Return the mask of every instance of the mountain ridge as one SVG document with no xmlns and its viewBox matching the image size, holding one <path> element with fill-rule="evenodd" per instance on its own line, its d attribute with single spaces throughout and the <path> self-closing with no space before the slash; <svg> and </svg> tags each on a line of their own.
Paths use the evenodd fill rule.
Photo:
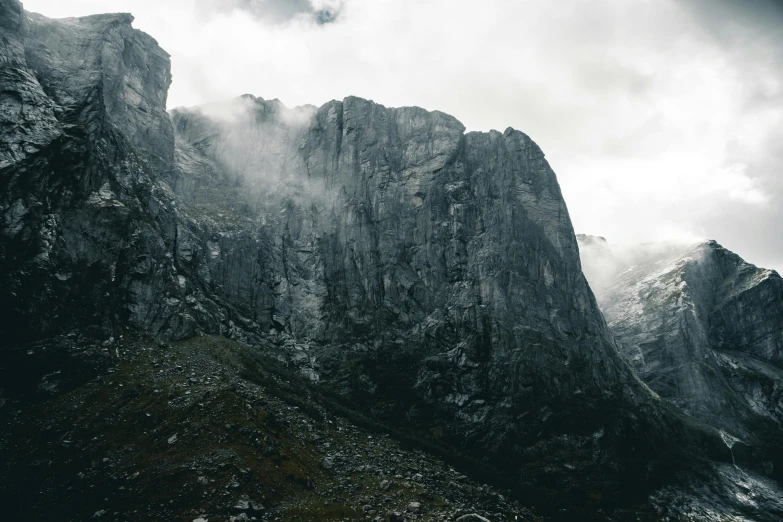
<svg viewBox="0 0 783 522">
<path fill-rule="evenodd" d="M 0 322 L 0 333 L 6 340 L 0 370 L 10 398 L 23 404 L 26 391 L 66 381 L 71 389 L 90 385 L 118 353 L 129 327 L 168 341 L 215 333 L 236 339 L 352 401 L 365 414 L 434 437 L 458 451 L 499 467 L 524 490 L 533 491 L 550 507 L 563 503 L 584 517 L 603 518 L 600 511 L 647 502 L 646 494 L 687 467 L 702 465 L 690 452 L 730 461 L 732 454 L 716 432 L 691 424 L 651 393 L 622 359 L 582 273 L 577 242 L 557 180 L 539 147 L 521 131 L 470 133 L 452 116 L 416 108 L 389 108 L 355 97 L 297 111 L 257 98 L 240 98 L 240 109 L 206 115 L 197 110 L 164 110 L 171 71 L 168 55 L 123 16 L 56 21 L 25 14 L 16 0 L 0 0 L 10 22 L 0 88 L 14 121 L 0 128 L 0 306 L 9 311 Z M 53 348 L 33 360 L 23 357 L 35 343 L 54 338 Z M 69 335 L 90 337 L 97 343 L 71 342 Z"/>
</svg>

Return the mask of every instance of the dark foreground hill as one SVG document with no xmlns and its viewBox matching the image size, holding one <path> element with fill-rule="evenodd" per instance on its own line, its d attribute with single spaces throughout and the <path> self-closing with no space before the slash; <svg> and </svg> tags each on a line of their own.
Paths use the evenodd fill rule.
<svg viewBox="0 0 783 522">
<path fill-rule="evenodd" d="M 189 522 L 200 517 L 210 520 L 345 520 L 400 519 L 414 515 L 420 520 L 453 520 L 466 515 L 482 515 L 491 520 L 540 520 L 513 500 L 511 492 L 479 482 L 454 469 L 453 465 L 471 470 L 473 475 L 491 479 L 488 469 L 446 453 L 435 441 L 422 441 L 356 413 L 338 396 L 325 395 L 249 347 L 226 339 L 204 336 L 169 344 L 131 336 L 109 345 L 91 345 L 90 341 L 75 335 L 32 346 L 21 357 L 47 358 L 47 350 L 95 351 L 93 359 L 104 362 L 96 379 L 70 390 L 59 372 L 46 376 L 34 390 L 26 390 L 26 400 L 9 399 L 0 411 L 4 434 L 0 446 L 0 472 L 5 479 L 0 486 L 0 503 L 8 520 L 173 520 Z M 432 455 L 439 452 L 450 462 Z"/>
</svg>

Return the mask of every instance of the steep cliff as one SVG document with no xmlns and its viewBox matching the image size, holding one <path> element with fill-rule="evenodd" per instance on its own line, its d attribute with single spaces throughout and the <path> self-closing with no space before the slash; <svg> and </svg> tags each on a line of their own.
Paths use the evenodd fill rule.
<svg viewBox="0 0 783 522">
<path fill-rule="evenodd" d="M 6 339 L 0 372 L 12 395 L 59 368 L 64 359 L 92 360 L 81 342 L 47 342 L 48 350 L 27 349 L 34 340 L 91 337 L 103 342 L 100 357 L 109 358 L 127 327 L 164 339 L 183 339 L 204 332 L 230 336 L 290 365 L 325 389 L 336 390 L 358 409 L 494 465 L 521 490 L 530 486 L 553 502 L 598 509 L 645 501 L 645 492 L 701 443 L 729 460 L 708 431 L 686 425 L 640 381 L 621 357 L 581 271 L 577 244 L 557 180 L 538 146 L 520 131 L 470 133 L 452 116 L 416 108 L 387 108 L 358 97 L 295 109 L 251 96 L 206 107 L 165 112 L 166 90 L 170 81 L 168 57 L 149 36 L 132 29 L 130 15 L 106 15 L 54 21 L 23 12 L 17 0 L 0 0 L 3 28 L 0 148 L 0 307 L 8 311 L 0 321 L 0 334 Z M 92 374 L 78 371 L 72 385 Z"/>
<path fill-rule="evenodd" d="M 673 437 L 671 420 L 620 359 L 580 268 L 575 238 L 555 176 L 535 143 L 518 131 L 467 133 L 453 117 L 416 108 L 391 109 L 355 97 L 316 108 L 287 109 L 278 102 L 247 97 L 202 108 L 174 110 L 172 117 L 177 138 L 177 167 L 169 182 L 182 202 L 181 212 L 205 227 L 203 235 L 187 238 L 187 247 L 177 254 L 180 268 L 212 283 L 215 293 L 272 336 L 290 337 L 303 372 L 337 389 L 377 416 L 429 431 L 496 464 L 518 469 L 523 463 L 560 462 L 548 475 L 558 488 L 568 488 L 580 473 L 596 473 L 601 466 L 648 459 L 644 446 L 657 437 Z M 637 442 L 629 443 L 629 433 L 645 433 Z M 533 470 L 524 479 L 541 481 Z"/>
<path fill-rule="evenodd" d="M 164 102 L 170 79 L 168 56 L 146 35 L 131 28 L 131 15 L 107 15 L 52 21 L 36 15 L 24 15 L 18 2 L 2 2 L 6 26 L 2 94 L 6 121 L 0 130 L 0 198 L 3 231 L 0 243 L 2 309 L 6 310 L 0 329 L 5 339 L 18 340 L 52 335 L 67 326 L 110 328 L 131 311 L 137 321 L 152 326 L 157 318 L 134 312 L 132 290 L 163 295 L 178 287 L 163 238 L 165 229 L 174 227 L 174 216 L 167 215 L 165 197 L 160 197 L 152 173 L 169 171 L 173 166 L 173 135 Z"/>
</svg>

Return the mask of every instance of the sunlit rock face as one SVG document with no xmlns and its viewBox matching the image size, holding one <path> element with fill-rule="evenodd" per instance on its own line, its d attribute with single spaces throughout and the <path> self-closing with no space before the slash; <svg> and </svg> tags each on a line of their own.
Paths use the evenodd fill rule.
<svg viewBox="0 0 783 522">
<path fill-rule="evenodd" d="M 773 462 L 780 462 L 779 442 L 783 434 L 783 279 L 774 271 L 755 267 L 713 241 L 690 245 L 652 244 L 616 248 L 593 236 L 578 236 L 586 276 L 596 290 L 598 301 L 623 353 L 646 383 L 656 392 L 688 413 L 738 438 L 755 452 L 761 466 L 775 474 Z"/>
</svg>

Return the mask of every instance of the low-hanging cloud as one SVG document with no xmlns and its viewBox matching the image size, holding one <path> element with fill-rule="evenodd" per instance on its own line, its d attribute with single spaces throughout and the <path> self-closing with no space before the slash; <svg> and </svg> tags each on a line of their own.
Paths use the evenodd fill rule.
<svg viewBox="0 0 783 522">
<path fill-rule="evenodd" d="M 465 2 L 450 0 L 319 0 L 211 2 L 207 0 L 27 0 L 26 8 L 56 17 L 112 10 L 134 12 L 137 26 L 153 35 L 172 56 L 173 79 L 169 106 L 195 105 L 248 92 L 268 99 L 278 97 L 289 106 L 320 103 L 354 94 L 391 106 L 416 105 L 453 114 L 472 130 L 520 128 L 539 143 L 556 171 L 577 231 L 602 235 L 621 243 L 712 238 L 758 265 L 783 270 L 783 244 L 778 228 L 783 221 L 783 78 L 783 34 L 778 0 L 659 0 L 652 2 L 609 0 L 550 2 L 545 0 Z M 330 23 L 318 23 L 318 11 L 336 13 Z"/>
<path fill-rule="evenodd" d="M 339 15 L 342 2 L 334 0 L 198 0 L 198 7 L 209 12 L 229 12 L 233 10 L 237 10 L 247 13 L 263 22 L 275 24 L 281 24 L 297 19 L 309 20 L 321 25 L 335 22 Z"/>
<path fill-rule="evenodd" d="M 278 100 L 265 101 L 249 94 L 239 97 L 188 108 L 178 108 L 171 111 L 178 145 L 186 155 L 198 151 L 215 164 L 222 175 L 228 176 L 232 186 L 242 186 L 237 198 L 257 209 L 279 209 L 294 201 L 324 209 L 336 197 L 326 189 L 325 180 L 319 178 L 313 179 L 305 175 L 307 158 L 300 153 L 299 146 L 316 113 L 315 106 L 287 107 Z"/>
<path fill-rule="evenodd" d="M 583 272 L 592 289 L 600 301 L 610 293 L 611 286 L 622 284 L 623 276 L 635 273 L 647 274 L 667 267 L 671 262 L 687 252 L 692 256 L 699 255 L 696 242 L 665 241 L 661 242 L 634 244 L 613 244 L 602 237 L 579 235 L 578 239 L 580 255 Z"/>
</svg>

